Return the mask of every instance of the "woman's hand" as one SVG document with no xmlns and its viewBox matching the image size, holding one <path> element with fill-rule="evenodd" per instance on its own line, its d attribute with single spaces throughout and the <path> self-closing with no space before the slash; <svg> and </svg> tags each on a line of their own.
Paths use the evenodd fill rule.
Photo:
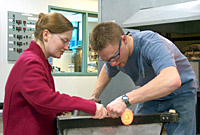
<svg viewBox="0 0 200 135">
<path fill-rule="evenodd" d="M 103 104 L 96 103 L 96 111 L 95 115 L 91 118 L 98 119 L 102 119 L 106 117 L 107 115 L 107 111 L 105 107 L 104 108 Z"/>
</svg>

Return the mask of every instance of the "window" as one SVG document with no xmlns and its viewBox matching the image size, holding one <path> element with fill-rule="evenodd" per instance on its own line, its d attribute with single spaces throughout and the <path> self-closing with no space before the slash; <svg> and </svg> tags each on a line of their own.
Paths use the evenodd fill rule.
<svg viewBox="0 0 200 135">
<path fill-rule="evenodd" d="M 98 72 L 98 57 L 97 53 L 92 50 L 90 46 L 88 46 L 88 51 L 87 55 L 88 53 L 87 66 L 87 72 Z M 88 14 L 88 31 L 89 35 L 88 33 L 89 36 L 92 30 L 98 23 L 98 16 L 95 14 Z"/>
<path fill-rule="evenodd" d="M 89 45 L 89 34 L 92 30 L 98 23 L 98 16 L 96 12 L 83 11 L 71 9 L 62 8 L 51 6 L 49 6 L 49 12 L 57 12 L 62 14 L 63 15 L 72 22 L 74 29 L 72 33 L 72 37 L 70 43 L 69 50 L 65 51 L 63 55 L 62 55 L 60 59 L 54 58 L 50 58 L 49 61 L 53 68 L 53 75 L 97 75 L 98 63 L 98 58 L 97 54 L 93 51 L 92 50 Z"/>
</svg>

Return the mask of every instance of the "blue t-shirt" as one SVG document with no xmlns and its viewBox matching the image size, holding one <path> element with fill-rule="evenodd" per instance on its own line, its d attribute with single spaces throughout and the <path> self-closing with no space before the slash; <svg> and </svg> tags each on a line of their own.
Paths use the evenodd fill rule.
<svg viewBox="0 0 200 135">
<path fill-rule="evenodd" d="M 182 94 L 183 93 L 188 94 L 195 93 L 197 89 L 197 83 L 195 74 L 188 60 L 172 42 L 157 33 L 150 31 L 143 31 L 141 32 L 133 32 L 131 33 L 133 37 L 134 41 L 134 48 L 131 56 L 129 56 L 128 60 L 124 67 L 113 66 L 113 67 L 109 64 L 111 63 L 106 63 L 106 71 L 109 77 L 113 77 L 120 71 L 121 71 L 128 75 L 132 79 L 136 86 L 143 86 L 157 76 L 160 72 L 163 69 L 170 66 L 176 66 L 180 75 L 182 84 L 181 87 L 169 95 L 165 97 L 159 98 L 162 99 L 168 99 L 172 98 L 176 95 Z"/>
</svg>

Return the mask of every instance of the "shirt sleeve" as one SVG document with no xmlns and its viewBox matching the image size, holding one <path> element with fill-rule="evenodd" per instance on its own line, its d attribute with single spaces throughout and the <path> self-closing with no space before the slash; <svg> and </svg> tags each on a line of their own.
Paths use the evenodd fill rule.
<svg viewBox="0 0 200 135">
<path fill-rule="evenodd" d="M 174 44 L 172 42 L 165 38 L 161 36 L 156 33 L 154 33 L 150 39 L 149 37 L 146 41 L 145 39 L 144 46 L 142 48 L 142 52 L 144 57 L 146 57 L 147 61 L 152 65 L 154 70 L 156 74 L 159 74 L 161 70 L 167 67 L 172 66 L 176 66 L 174 55 Z"/>
<path fill-rule="evenodd" d="M 43 114 L 56 114 L 64 112 L 70 112 L 73 110 L 80 110 L 94 115 L 96 111 L 96 106 L 95 102 L 78 97 L 74 96 L 72 97 L 66 94 L 60 94 L 59 92 L 55 92 L 54 90 L 55 89 L 50 87 L 50 83 L 54 83 L 53 82 L 49 82 L 50 80 L 47 72 L 48 71 L 43 68 L 46 68 L 43 63 L 39 60 L 27 60 L 25 63 L 24 74 L 19 84 L 21 88 L 21 92 L 25 99 L 39 112 Z"/>
</svg>

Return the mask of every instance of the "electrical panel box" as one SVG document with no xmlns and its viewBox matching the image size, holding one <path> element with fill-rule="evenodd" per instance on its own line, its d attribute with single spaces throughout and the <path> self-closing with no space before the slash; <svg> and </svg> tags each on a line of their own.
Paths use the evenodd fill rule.
<svg viewBox="0 0 200 135">
<path fill-rule="evenodd" d="M 8 11 L 8 61 L 16 61 L 22 52 L 29 47 L 29 44 L 34 37 L 35 23 L 36 23 L 38 19 L 38 15 L 36 14 L 24 13 Z"/>
</svg>

